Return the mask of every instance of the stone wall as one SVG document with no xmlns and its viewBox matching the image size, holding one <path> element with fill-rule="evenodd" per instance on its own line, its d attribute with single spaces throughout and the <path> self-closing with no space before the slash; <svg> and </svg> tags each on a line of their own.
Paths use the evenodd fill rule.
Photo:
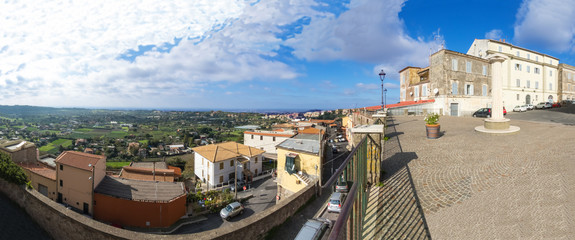
<svg viewBox="0 0 575 240">
<path fill-rule="evenodd" d="M 314 196 L 319 188 L 318 183 L 308 185 L 306 188 L 281 201 L 276 205 L 241 221 L 231 223 L 231 226 L 224 229 L 216 229 L 200 233 L 184 235 L 158 235 L 135 232 L 113 227 L 79 214 L 53 201 L 34 190 L 30 191 L 25 189 L 24 186 L 18 186 L 0 179 L 0 193 L 6 196 L 22 208 L 47 232 L 55 239 L 178 239 L 262 239 L 271 228 L 281 224 Z"/>
</svg>

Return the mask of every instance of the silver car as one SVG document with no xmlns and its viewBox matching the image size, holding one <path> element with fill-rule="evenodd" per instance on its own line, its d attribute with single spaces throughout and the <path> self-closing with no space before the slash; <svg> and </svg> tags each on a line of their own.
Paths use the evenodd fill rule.
<svg viewBox="0 0 575 240">
<path fill-rule="evenodd" d="M 339 192 L 334 192 L 330 197 L 327 208 L 328 213 L 329 212 L 335 212 L 339 213 L 341 212 L 341 208 L 343 204 L 344 200 L 344 194 Z"/>
<path fill-rule="evenodd" d="M 221 215 L 222 219 L 229 220 L 230 218 L 235 216 L 239 214 L 243 214 L 244 210 L 244 209 L 243 205 L 238 202 L 234 202 L 227 205 L 227 206 L 220 211 L 220 217 Z"/>
<path fill-rule="evenodd" d="M 311 219 L 307 221 L 299 232 L 295 239 L 296 240 L 317 240 L 322 238 L 322 237 L 325 233 L 327 229 L 331 227 L 332 223 L 330 220 L 321 218 L 316 218 L 318 219 Z"/>
</svg>

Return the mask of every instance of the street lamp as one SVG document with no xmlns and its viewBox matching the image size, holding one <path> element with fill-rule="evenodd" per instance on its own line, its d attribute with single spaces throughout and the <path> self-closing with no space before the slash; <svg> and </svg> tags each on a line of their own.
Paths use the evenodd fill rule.
<svg viewBox="0 0 575 240">
<path fill-rule="evenodd" d="M 384 97 L 385 95 L 384 102 L 384 110 L 386 107 L 386 97 L 387 89 L 384 89 Z"/>
<path fill-rule="evenodd" d="M 383 82 L 385 78 L 386 74 L 383 69 L 382 69 L 380 73 L 379 72 L 379 76 L 381 80 L 382 97 L 382 111 L 383 111 L 385 106 L 384 105 L 384 93 Z"/>
</svg>

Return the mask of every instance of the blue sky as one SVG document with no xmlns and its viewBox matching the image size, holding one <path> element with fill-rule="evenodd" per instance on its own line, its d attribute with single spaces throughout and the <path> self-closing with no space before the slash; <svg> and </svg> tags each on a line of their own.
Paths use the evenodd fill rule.
<svg viewBox="0 0 575 240">
<path fill-rule="evenodd" d="M 379 70 L 386 70 L 387 104 L 399 101 L 398 71 L 407 66 L 427 66 L 429 54 L 443 47 L 465 53 L 475 38 L 503 39 L 513 44 L 557 57 L 564 63 L 575 65 L 575 0 L 471 0 L 467 1 L 451 0 L 351 0 L 347 1 L 327 0 L 199 0 L 178 2 L 164 1 L 122 1 L 105 0 L 96 2 L 54 1 L 30 4 L 20 1 L 7 1 L 0 3 L 0 73 L 0 105 L 30 105 L 64 107 L 179 109 L 334 109 L 379 105 L 381 100 Z"/>
</svg>

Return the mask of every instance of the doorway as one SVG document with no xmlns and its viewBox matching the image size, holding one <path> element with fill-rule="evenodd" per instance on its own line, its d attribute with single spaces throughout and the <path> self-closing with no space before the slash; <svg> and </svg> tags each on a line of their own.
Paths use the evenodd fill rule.
<svg viewBox="0 0 575 240">
<path fill-rule="evenodd" d="M 530 95 L 526 95 L 525 104 L 531 104 L 531 99 Z"/>
<path fill-rule="evenodd" d="M 451 103 L 450 108 L 451 116 L 458 116 L 458 103 Z"/>
</svg>

